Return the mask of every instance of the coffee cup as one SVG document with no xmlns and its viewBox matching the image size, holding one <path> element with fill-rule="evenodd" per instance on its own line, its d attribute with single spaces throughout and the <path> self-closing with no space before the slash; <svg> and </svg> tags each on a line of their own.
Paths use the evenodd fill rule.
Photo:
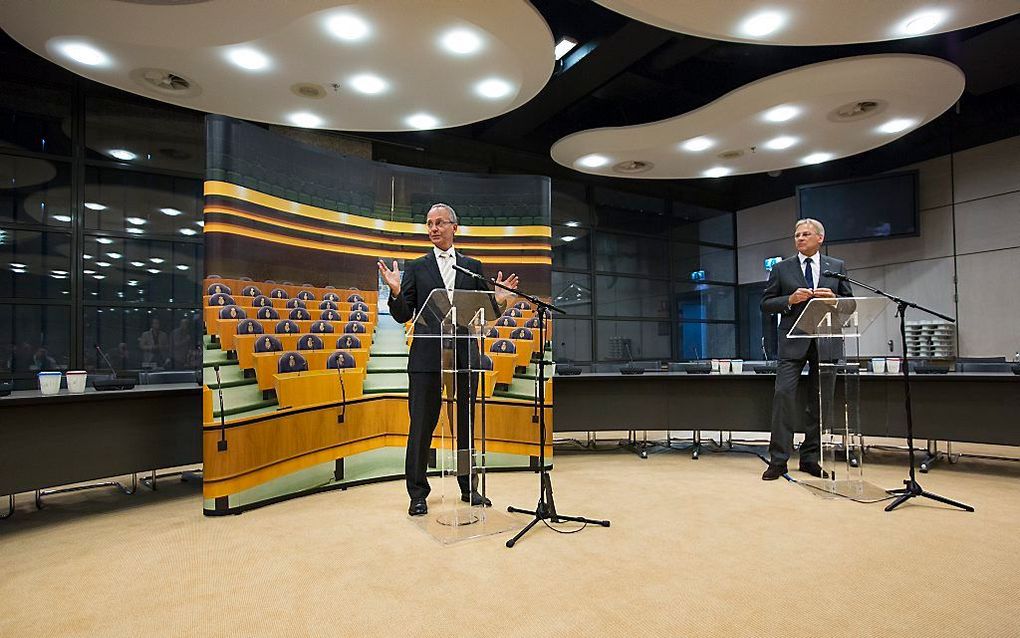
<svg viewBox="0 0 1020 638">
<path fill-rule="evenodd" d="M 876 374 L 884 374 L 886 370 L 886 358 L 877 357 L 872 359 L 872 372 Z"/>
<path fill-rule="evenodd" d="M 733 359 L 735 360 L 731 360 L 731 372 L 734 374 L 741 374 L 743 371 L 743 364 L 744 364 L 743 360 L 737 359 Z"/>
<path fill-rule="evenodd" d="M 718 359 L 712 359 L 711 362 L 711 372 L 715 373 L 719 373 L 720 371 L 720 360 Z"/>
<path fill-rule="evenodd" d="M 731 361 L 727 359 L 719 359 L 719 374 L 729 374 L 731 369 Z"/>
<path fill-rule="evenodd" d="M 55 395 L 59 393 L 61 382 L 62 373 L 57 371 L 45 371 L 38 373 L 39 386 L 40 390 L 43 395 Z"/>
<path fill-rule="evenodd" d="M 889 374 L 899 374 L 901 370 L 901 358 L 887 358 L 886 363 L 886 369 Z"/>
<path fill-rule="evenodd" d="M 78 371 L 66 371 L 67 388 L 70 393 L 79 394 L 85 392 L 87 376 L 87 372 L 83 370 Z"/>
</svg>

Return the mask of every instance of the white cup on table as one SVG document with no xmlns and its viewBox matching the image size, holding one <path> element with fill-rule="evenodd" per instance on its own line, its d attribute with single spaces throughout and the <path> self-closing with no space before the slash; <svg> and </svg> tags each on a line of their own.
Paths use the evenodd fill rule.
<svg viewBox="0 0 1020 638">
<path fill-rule="evenodd" d="M 884 374 L 886 370 L 886 362 L 885 358 L 877 357 L 871 359 L 872 365 L 872 372 L 876 374 Z"/>
<path fill-rule="evenodd" d="M 720 373 L 720 359 L 711 359 L 711 373 Z"/>
<path fill-rule="evenodd" d="M 735 359 L 730 361 L 731 371 L 734 374 L 741 374 L 743 371 L 743 364 L 744 364 L 743 360 Z"/>
<path fill-rule="evenodd" d="M 57 371 L 38 372 L 38 376 L 40 392 L 44 395 L 55 395 L 59 393 L 61 382 L 62 373 Z"/>
<path fill-rule="evenodd" d="M 87 376 L 87 372 L 83 370 L 66 372 L 67 386 L 69 393 L 80 394 L 85 392 Z"/>
<path fill-rule="evenodd" d="M 897 357 L 895 358 L 891 357 L 886 359 L 886 369 L 889 374 L 899 374 L 901 370 L 901 359 Z"/>
<path fill-rule="evenodd" d="M 728 359 L 719 359 L 719 374 L 729 374 L 731 370 L 731 361 Z"/>
</svg>

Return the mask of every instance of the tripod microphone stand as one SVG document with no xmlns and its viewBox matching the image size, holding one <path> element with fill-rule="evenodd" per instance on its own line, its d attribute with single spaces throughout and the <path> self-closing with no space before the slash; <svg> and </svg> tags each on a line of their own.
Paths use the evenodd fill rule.
<svg viewBox="0 0 1020 638">
<path fill-rule="evenodd" d="M 906 354 L 906 321 L 905 314 L 908 307 L 917 309 L 953 323 L 955 319 L 912 302 L 902 299 L 840 273 L 825 270 L 824 275 L 838 278 L 887 298 L 897 305 L 901 343 L 903 354 L 901 372 L 904 384 L 907 431 L 907 439 L 909 458 L 909 478 L 904 480 L 905 487 L 886 491 L 890 494 L 898 497 L 886 507 L 885 511 L 889 512 L 911 499 L 920 496 L 970 512 L 975 512 L 973 507 L 924 490 L 916 480 L 915 457 L 911 399 L 909 377 L 909 364 Z"/>
<path fill-rule="evenodd" d="M 455 269 L 526 299 L 535 305 L 539 327 L 540 347 L 538 364 L 538 421 L 540 432 L 539 440 L 540 448 L 539 460 L 540 490 L 539 497 L 535 510 L 527 510 L 511 506 L 506 509 L 511 513 L 521 513 L 533 516 L 533 520 L 512 538 L 506 542 L 506 547 L 511 548 L 539 522 L 551 521 L 552 523 L 575 522 L 610 527 L 610 520 L 596 520 L 583 517 L 562 515 L 557 513 L 554 502 L 552 485 L 545 461 L 546 434 L 545 369 L 545 327 L 548 313 L 551 309 L 566 315 L 563 310 L 521 291 L 484 278 L 477 274 L 455 265 Z"/>
</svg>

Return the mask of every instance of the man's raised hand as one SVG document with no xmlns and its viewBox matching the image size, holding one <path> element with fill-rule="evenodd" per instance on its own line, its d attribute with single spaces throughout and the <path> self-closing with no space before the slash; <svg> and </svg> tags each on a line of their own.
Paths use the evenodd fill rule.
<svg viewBox="0 0 1020 638">
<path fill-rule="evenodd" d="M 380 259 L 378 263 L 379 272 L 385 282 L 389 287 L 393 296 L 399 295 L 401 284 L 401 275 L 396 261 L 392 261 L 392 270 L 387 267 L 383 260 Z"/>
<path fill-rule="evenodd" d="M 518 287 L 519 280 L 515 273 L 509 274 L 504 280 L 502 271 L 499 271 L 495 279 L 496 283 L 515 289 Z M 497 287 L 496 291 L 495 291 L 497 303 L 502 303 L 510 297 L 511 293 L 501 288 Z"/>
</svg>

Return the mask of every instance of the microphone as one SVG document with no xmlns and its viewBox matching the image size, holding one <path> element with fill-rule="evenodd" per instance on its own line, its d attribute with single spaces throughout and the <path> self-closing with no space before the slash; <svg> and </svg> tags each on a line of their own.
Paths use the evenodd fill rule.
<svg viewBox="0 0 1020 638">
<path fill-rule="evenodd" d="M 823 276 L 833 277 L 838 279 L 845 280 L 849 279 L 847 275 L 829 270 L 822 271 Z"/>
<path fill-rule="evenodd" d="M 629 339 L 623 342 L 626 347 L 628 356 L 629 364 L 620 368 L 621 374 L 628 375 L 638 375 L 643 374 L 645 370 L 639 366 L 636 366 L 633 361 L 632 352 Z"/>
<path fill-rule="evenodd" d="M 95 347 L 97 351 L 106 363 L 113 375 L 110 379 L 97 379 L 93 381 L 93 388 L 98 391 L 129 390 L 135 388 L 135 383 L 132 379 L 119 378 L 115 369 L 105 353 L 97 343 Z"/>
<path fill-rule="evenodd" d="M 457 271 L 479 280 L 486 281 L 484 277 L 470 270 L 458 265 L 456 263 L 452 264 L 452 268 Z"/>
<path fill-rule="evenodd" d="M 223 393 L 223 389 L 220 374 L 219 365 L 214 365 L 213 367 L 216 378 L 220 410 L 220 439 L 217 443 L 217 452 L 227 451 L 228 445 L 225 435 L 225 413 Z"/>
</svg>

